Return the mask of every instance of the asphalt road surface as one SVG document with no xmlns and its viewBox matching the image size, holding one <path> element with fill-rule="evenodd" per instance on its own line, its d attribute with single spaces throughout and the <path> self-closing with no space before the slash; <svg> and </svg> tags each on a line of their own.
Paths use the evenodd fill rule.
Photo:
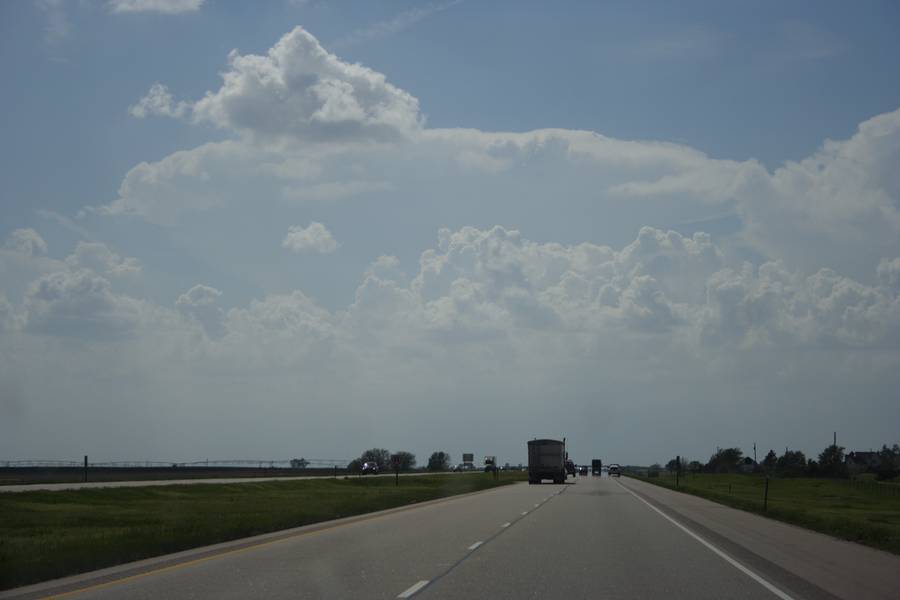
<svg viewBox="0 0 900 600">
<path fill-rule="evenodd" d="M 11 591 L 0 597 L 35 598 L 51 597 L 106 599 L 199 598 L 235 599 L 254 598 L 572 598 L 763 599 L 840 598 L 900 598 L 900 561 L 899 557 L 624 478 L 581 477 L 563 486 L 518 484 L 488 491 L 204 548 Z"/>
</svg>

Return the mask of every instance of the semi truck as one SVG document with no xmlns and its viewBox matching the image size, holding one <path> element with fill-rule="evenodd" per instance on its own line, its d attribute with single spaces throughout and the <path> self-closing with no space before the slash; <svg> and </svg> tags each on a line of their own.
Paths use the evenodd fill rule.
<svg viewBox="0 0 900 600">
<path fill-rule="evenodd" d="M 567 456 L 565 438 L 561 441 L 552 439 L 534 439 L 527 442 L 528 450 L 528 474 L 529 484 L 539 484 L 544 479 L 550 479 L 557 484 L 565 483 L 567 477 L 566 466 Z"/>
<path fill-rule="evenodd" d="M 592 475 L 602 475 L 602 460 L 598 459 L 592 459 L 592 464 L 591 468 L 592 472 Z"/>
</svg>

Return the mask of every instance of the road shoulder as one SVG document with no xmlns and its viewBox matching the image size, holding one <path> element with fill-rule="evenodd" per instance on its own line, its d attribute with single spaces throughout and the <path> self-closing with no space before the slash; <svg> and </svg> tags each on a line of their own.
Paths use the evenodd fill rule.
<svg viewBox="0 0 900 600">
<path fill-rule="evenodd" d="M 726 506 L 695 496 L 663 488 L 629 478 L 623 478 L 621 484 L 710 542 L 719 546 L 733 557 L 785 589 L 801 597 L 848 598 L 896 598 L 900 583 L 900 557 L 881 551 Z"/>
</svg>

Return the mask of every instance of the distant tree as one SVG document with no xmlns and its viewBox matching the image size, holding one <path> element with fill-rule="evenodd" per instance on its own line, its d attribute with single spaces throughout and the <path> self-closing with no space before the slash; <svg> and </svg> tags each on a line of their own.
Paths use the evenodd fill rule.
<svg viewBox="0 0 900 600">
<path fill-rule="evenodd" d="M 817 477 L 823 475 L 820 465 L 816 460 L 810 459 L 807 463 L 806 474 L 811 477 Z"/>
<path fill-rule="evenodd" d="M 884 480 L 894 477 L 900 467 L 900 446 L 895 445 L 891 448 L 884 444 L 878 455 L 878 460 L 876 468 L 878 479 Z"/>
<path fill-rule="evenodd" d="M 807 464 L 806 458 L 803 452 L 799 451 L 792 451 L 788 450 L 777 459 L 776 469 L 778 473 L 785 476 L 799 476 L 804 474 L 806 470 Z"/>
<path fill-rule="evenodd" d="M 437 451 L 432 453 L 428 460 L 427 469 L 430 471 L 448 471 L 451 460 L 450 455 L 443 451 Z"/>
<path fill-rule="evenodd" d="M 818 470 L 820 474 L 829 477 L 842 477 L 846 475 L 846 467 L 844 455 L 844 447 L 834 445 L 830 445 L 823 450 L 819 455 L 818 460 Z"/>
<path fill-rule="evenodd" d="M 360 465 L 364 462 L 375 462 L 382 469 L 387 469 L 391 467 L 391 454 L 387 449 L 379 448 L 373 448 L 363 452 L 359 459 Z"/>
<path fill-rule="evenodd" d="M 677 457 L 670 460 L 666 465 L 665 469 L 671 473 L 680 470 L 685 470 L 685 462 L 682 458 L 680 465 L 678 457 Z"/>
<path fill-rule="evenodd" d="M 718 448 L 715 454 L 712 455 L 707 465 L 708 470 L 715 473 L 724 473 L 737 471 L 743 456 L 742 450 L 738 448 Z"/>
<path fill-rule="evenodd" d="M 362 459 L 357 458 L 350 461 L 347 466 L 347 471 L 351 473 L 357 472 L 361 471 Z"/>
<path fill-rule="evenodd" d="M 688 469 L 692 472 L 697 473 L 701 471 L 703 466 L 699 461 L 693 460 L 688 465 Z"/>
<path fill-rule="evenodd" d="M 394 454 L 399 455 L 399 469 L 402 471 L 407 471 L 413 469 L 416 464 L 416 458 L 414 454 L 406 451 L 399 451 Z M 392 467 L 389 455 L 387 465 Z"/>
<path fill-rule="evenodd" d="M 763 467 L 769 472 L 774 471 L 777 465 L 778 458 L 774 450 L 770 449 L 762 462 Z"/>
</svg>

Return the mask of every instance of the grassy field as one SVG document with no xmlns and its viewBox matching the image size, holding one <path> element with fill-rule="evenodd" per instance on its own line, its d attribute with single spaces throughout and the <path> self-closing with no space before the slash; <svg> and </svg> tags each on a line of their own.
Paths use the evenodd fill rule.
<svg viewBox="0 0 900 600">
<path fill-rule="evenodd" d="M 359 478 L 225 484 L 207 484 L 46 492 L 0 493 L 0 590 L 228 540 L 494 487 L 527 478 L 524 472 L 502 473 L 498 483 L 485 473 L 405 477 L 396 488 L 393 478 Z"/>
<path fill-rule="evenodd" d="M 737 508 L 751 511 L 838 537 L 900 554 L 900 490 L 890 484 L 811 478 L 771 478 L 769 484 L 767 511 L 763 509 L 765 482 L 764 476 L 716 474 L 685 474 L 680 477 L 679 490 Z M 635 477 L 643 481 L 674 489 L 675 477 L 662 472 L 658 478 Z"/>
<path fill-rule="evenodd" d="M 189 466 L 176 468 L 166 467 L 91 467 L 88 471 L 88 482 L 155 480 L 161 481 L 177 479 L 280 477 L 330 476 L 336 472 L 331 468 L 315 468 L 299 469 L 256 467 L 216 467 Z M 84 481 L 84 470 L 79 467 L 0 467 L 0 486 L 45 483 L 76 483 Z M 337 469 L 337 476 L 347 475 L 346 469 Z"/>
</svg>

